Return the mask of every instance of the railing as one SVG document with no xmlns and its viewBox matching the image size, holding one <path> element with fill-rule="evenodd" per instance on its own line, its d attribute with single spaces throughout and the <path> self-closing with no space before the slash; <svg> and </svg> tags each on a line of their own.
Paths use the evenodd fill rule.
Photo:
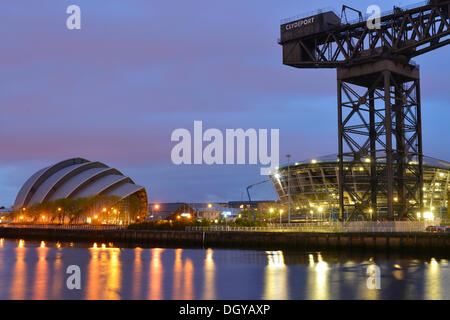
<svg viewBox="0 0 450 320">
<path fill-rule="evenodd" d="M 340 17 L 341 15 L 332 7 L 328 7 L 316 10 L 307 12 L 290 17 L 279 20 L 281 25 L 288 23 L 305 18 L 317 15 L 328 11 L 332 11 L 336 16 Z M 381 17 L 389 16 L 397 12 L 406 11 L 417 8 L 425 6 L 430 4 L 429 0 L 423 1 L 412 4 L 402 7 L 396 7 L 392 9 L 381 12 Z M 346 21 L 341 21 L 342 25 L 346 24 L 350 25 L 366 21 L 372 16 L 372 13 L 361 12 L 362 16 L 362 20 L 360 17 L 350 19 Z"/>
<path fill-rule="evenodd" d="M 307 224 L 281 224 L 262 227 L 245 227 L 219 226 L 212 226 L 204 227 L 200 226 L 196 227 L 186 227 L 186 231 L 190 232 L 199 231 L 204 232 L 209 231 L 232 232 L 230 231 L 251 232 L 331 232 L 335 233 L 354 232 L 405 232 L 409 233 L 418 232 L 425 232 L 427 226 L 435 225 L 439 225 L 441 221 L 438 220 L 434 221 L 410 221 L 388 222 L 367 222 L 363 221 L 347 222 L 323 222 Z"/>
<path fill-rule="evenodd" d="M 330 11 L 334 12 L 338 17 L 340 15 L 335 11 L 333 7 L 329 6 L 324 8 L 323 8 L 307 12 L 304 12 L 300 14 L 286 18 L 284 18 L 280 20 L 280 24 L 284 24 L 288 23 L 305 18 L 307 18 L 313 16 Z"/>
<path fill-rule="evenodd" d="M 24 224 L 3 224 L 0 226 L 7 228 L 19 228 L 46 229 L 69 230 L 121 230 L 125 228 L 126 227 L 121 226 L 109 225 L 44 225 Z"/>
</svg>

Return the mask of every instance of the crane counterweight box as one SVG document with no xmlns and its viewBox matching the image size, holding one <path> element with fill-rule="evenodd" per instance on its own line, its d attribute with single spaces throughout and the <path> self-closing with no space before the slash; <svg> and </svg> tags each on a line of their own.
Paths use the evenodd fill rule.
<svg viewBox="0 0 450 320">
<path fill-rule="evenodd" d="M 316 15 L 300 19 L 287 23 L 280 25 L 281 33 L 280 43 L 288 41 L 293 40 L 318 33 L 328 31 L 332 27 L 340 25 L 341 21 L 339 17 L 332 11 L 321 13 Z"/>
</svg>

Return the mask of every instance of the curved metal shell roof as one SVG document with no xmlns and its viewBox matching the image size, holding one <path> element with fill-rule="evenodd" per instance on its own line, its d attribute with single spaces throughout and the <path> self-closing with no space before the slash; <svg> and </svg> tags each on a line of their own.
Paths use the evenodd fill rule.
<svg viewBox="0 0 450 320">
<path fill-rule="evenodd" d="M 98 162 L 93 162 L 80 158 L 74 158 L 65 160 L 48 167 L 39 170 L 28 179 L 19 191 L 14 204 L 14 209 L 18 209 L 46 201 L 52 201 L 62 198 L 73 198 L 73 199 L 93 196 L 98 194 L 116 196 L 122 199 L 134 194 L 138 196 L 142 203 L 143 208 L 147 208 L 147 194 L 144 187 L 136 185 L 131 178 L 124 176 L 121 172 L 102 163 Z"/>
</svg>

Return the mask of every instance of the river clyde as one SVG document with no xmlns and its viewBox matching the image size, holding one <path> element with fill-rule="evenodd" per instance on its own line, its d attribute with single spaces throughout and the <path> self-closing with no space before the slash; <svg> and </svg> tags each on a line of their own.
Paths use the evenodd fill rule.
<svg viewBox="0 0 450 320">
<path fill-rule="evenodd" d="M 450 299 L 450 260 L 435 256 L 412 256 L 329 253 L 325 252 L 234 250 L 223 249 L 137 248 L 119 247 L 112 243 L 82 243 L 35 241 L 0 239 L 0 299 L 149 299 L 153 300 L 170 299 L 190 300 L 205 299 L 305 299 L 318 300 L 341 299 Z M 79 266 L 81 273 L 81 289 L 68 290 L 66 282 L 69 276 L 66 272 L 70 265 Z M 375 264 L 381 270 L 380 289 L 369 289 L 367 285 L 367 267 Z"/>
</svg>

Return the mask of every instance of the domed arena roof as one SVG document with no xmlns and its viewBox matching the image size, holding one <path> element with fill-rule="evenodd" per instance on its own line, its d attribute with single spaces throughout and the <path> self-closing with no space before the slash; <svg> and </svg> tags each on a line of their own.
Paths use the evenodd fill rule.
<svg viewBox="0 0 450 320">
<path fill-rule="evenodd" d="M 20 190 L 16 198 L 14 205 L 14 209 L 18 209 L 47 201 L 52 201 L 63 198 L 69 198 L 73 199 L 90 197 L 96 195 L 115 196 L 121 199 L 124 199 L 132 195 L 136 195 L 142 203 L 142 208 L 147 208 L 147 194 L 144 187 L 136 185 L 131 178 L 125 176 L 119 171 L 100 162 L 93 162 L 80 158 L 74 158 L 62 161 L 38 171 L 27 180 Z"/>
<path fill-rule="evenodd" d="M 298 165 L 302 165 L 314 163 L 338 163 L 338 154 L 332 154 L 330 155 L 321 156 L 314 158 L 312 158 L 296 162 L 291 163 L 291 166 Z M 450 169 L 450 162 L 423 155 L 423 165 L 427 167 L 434 167 L 446 169 Z M 352 157 L 344 157 L 344 162 L 351 161 Z M 286 162 L 280 166 L 280 168 L 284 168 L 288 166 Z"/>
</svg>

